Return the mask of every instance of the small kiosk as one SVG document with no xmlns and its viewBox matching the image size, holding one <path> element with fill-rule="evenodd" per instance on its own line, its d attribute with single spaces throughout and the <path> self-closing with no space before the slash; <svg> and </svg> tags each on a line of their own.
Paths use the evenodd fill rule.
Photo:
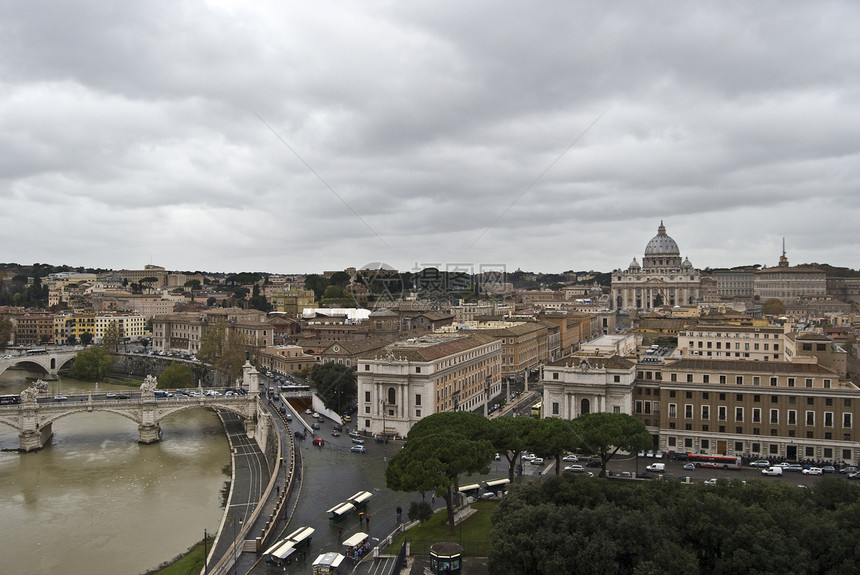
<svg viewBox="0 0 860 575">
<path fill-rule="evenodd" d="M 339 553 L 333 552 L 323 554 L 319 555 L 313 563 L 313 575 L 333 575 L 339 572 L 339 568 L 345 557 Z"/>
<path fill-rule="evenodd" d="M 482 485 L 476 483 L 462 486 L 459 488 L 458 492 L 462 497 L 465 503 L 470 503 L 477 499 L 479 491 Z"/>
<path fill-rule="evenodd" d="M 296 552 L 310 545 L 311 537 L 315 530 L 310 527 L 301 527 L 269 548 L 265 553 L 266 557 L 266 562 L 273 565 L 283 565 Z"/>
<path fill-rule="evenodd" d="M 363 532 L 358 532 L 341 543 L 345 548 L 345 556 L 352 559 L 356 562 L 372 548 L 368 534 Z"/>
<path fill-rule="evenodd" d="M 366 510 L 368 503 L 372 496 L 372 493 L 365 491 L 360 491 L 355 494 L 346 500 L 348 503 L 352 503 L 357 509 L 362 510 Z"/>
<path fill-rule="evenodd" d="M 503 479 L 489 480 L 484 482 L 485 492 L 490 492 L 496 495 L 504 495 L 504 490 L 510 482 L 508 478 L 501 478 Z"/>
<path fill-rule="evenodd" d="M 430 548 L 430 570 L 435 575 L 460 575 L 462 566 L 462 547 L 456 543 L 448 542 L 434 543 Z"/>
<path fill-rule="evenodd" d="M 329 521 L 338 522 L 342 520 L 356 509 L 354 504 L 347 502 L 342 502 L 331 508 L 326 512 L 330 514 Z"/>
</svg>

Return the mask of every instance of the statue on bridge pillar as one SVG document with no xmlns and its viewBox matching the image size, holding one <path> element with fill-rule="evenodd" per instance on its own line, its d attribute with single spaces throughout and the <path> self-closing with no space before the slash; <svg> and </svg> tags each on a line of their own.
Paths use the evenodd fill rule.
<svg viewBox="0 0 860 575">
<path fill-rule="evenodd" d="M 23 390 L 20 394 L 20 396 L 22 403 L 35 403 L 40 394 L 48 391 L 48 384 L 40 379 L 31 386 Z"/>
<path fill-rule="evenodd" d="M 157 379 L 151 375 L 147 375 L 144 380 L 140 387 L 141 393 L 144 395 L 150 394 L 154 394 L 154 392 L 157 387 Z"/>
</svg>

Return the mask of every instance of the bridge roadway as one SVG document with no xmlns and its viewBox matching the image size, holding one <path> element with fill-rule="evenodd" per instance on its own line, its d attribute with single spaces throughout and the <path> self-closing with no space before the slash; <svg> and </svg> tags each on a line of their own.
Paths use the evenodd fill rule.
<svg viewBox="0 0 860 575">
<path fill-rule="evenodd" d="M 206 407 L 235 413 L 245 421 L 246 432 L 251 431 L 248 426 L 253 424 L 257 407 L 256 398 L 249 394 L 226 395 L 231 388 L 206 388 L 206 390 L 195 390 L 196 396 L 184 395 L 175 390 L 157 390 L 170 393 L 171 397 L 156 397 L 151 393 L 147 394 L 142 392 L 93 394 L 37 398 L 36 402 L 0 406 L 0 422 L 19 431 L 20 450 L 24 452 L 37 450 L 44 446 L 53 434 L 52 425 L 54 421 L 71 414 L 104 411 L 114 413 L 132 420 L 138 424 L 140 443 L 151 443 L 161 440 L 160 420 L 181 410 L 199 407 Z"/>
</svg>

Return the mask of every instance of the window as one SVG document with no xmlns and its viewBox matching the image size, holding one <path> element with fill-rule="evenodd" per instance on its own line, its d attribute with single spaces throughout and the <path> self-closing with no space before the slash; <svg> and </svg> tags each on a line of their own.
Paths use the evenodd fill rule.
<svg viewBox="0 0 860 575">
<path fill-rule="evenodd" d="M 769 447 L 769 453 L 772 455 L 777 455 L 778 453 L 778 444 L 770 444 Z"/>
<path fill-rule="evenodd" d="M 845 428 L 851 428 L 852 426 L 852 414 L 850 413 L 843 413 L 843 422 L 842 426 Z"/>
<path fill-rule="evenodd" d="M 789 379 L 788 377 L 788 387 L 795 387 L 795 378 L 790 377 Z"/>
<path fill-rule="evenodd" d="M 806 411 L 806 425 L 809 426 L 814 426 L 815 424 L 815 412 L 813 411 Z"/>
<path fill-rule="evenodd" d="M 829 379 L 824 379 L 823 382 L 823 387 L 826 389 L 830 389 L 831 387 L 831 380 Z"/>
<path fill-rule="evenodd" d="M 807 405 L 811 406 L 814 405 L 814 397 L 807 397 Z"/>
<path fill-rule="evenodd" d="M 668 439 L 668 443 L 669 447 L 675 447 L 676 445 L 676 438 L 674 437 L 669 437 Z"/>
<path fill-rule="evenodd" d="M 796 425 L 797 423 L 797 414 L 796 410 L 789 410 L 788 413 L 788 424 L 791 425 Z"/>
<path fill-rule="evenodd" d="M 706 405 L 702 405 L 701 408 L 701 417 L 704 421 L 705 420 L 709 419 L 709 412 L 710 414 L 709 407 L 711 406 Z"/>
<path fill-rule="evenodd" d="M 743 385 L 743 376 L 736 376 L 736 384 L 739 385 Z"/>
<path fill-rule="evenodd" d="M 613 378 L 613 382 L 615 383 L 619 383 L 620 381 L 620 376 L 618 375 L 614 375 Z"/>
<path fill-rule="evenodd" d="M 761 409 L 759 408 L 753 408 L 753 422 L 756 423 L 760 423 L 761 421 Z"/>
<path fill-rule="evenodd" d="M 686 382 L 688 383 L 692 383 L 693 381 L 693 375 L 691 374 L 686 374 Z"/>
<path fill-rule="evenodd" d="M 415 399 L 415 405 L 417 406 L 421 406 L 422 398 L 421 394 L 416 394 Z"/>
<path fill-rule="evenodd" d="M 369 391 L 365 391 L 365 402 L 370 402 L 371 400 L 371 392 Z"/>
<path fill-rule="evenodd" d="M 364 370 L 366 371 L 370 371 L 370 366 L 369 364 L 365 364 L 364 366 Z"/>
<path fill-rule="evenodd" d="M 719 378 L 719 383 L 722 384 L 726 384 L 726 376 L 724 375 L 720 375 Z"/>
<path fill-rule="evenodd" d="M 416 366 L 415 369 L 415 373 L 421 373 L 421 368 L 420 366 Z"/>
<path fill-rule="evenodd" d="M 684 441 L 684 447 L 687 448 L 692 448 L 693 444 L 692 442 L 692 438 L 685 438 Z"/>
<path fill-rule="evenodd" d="M 744 408 L 742 407 L 736 407 L 735 410 L 735 421 L 738 422 L 743 422 L 744 420 Z"/>
<path fill-rule="evenodd" d="M 726 421 L 727 417 L 727 411 L 726 406 L 718 406 L 718 420 L 721 421 Z"/>
<path fill-rule="evenodd" d="M 691 391 L 687 391 L 686 394 L 686 398 L 688 399 L 692 399 L 692 393 Z"/>
<path fill-rule="evenodd" d="M 707 439 L 702 439 L 700 443 L 701 443 L 701 447 L 703 451 L 709 449 L 709 440 Z"/>
<path fill-rule="evenodd" d="M 776 377 L 771 377 L 770 380 L 770 385 L 773 386 L 777 386 L 778 382 L 778 378 Z"/>
<path fill-rule="evenodd" d="M 420 409 L 416 410 L 416 417 L 421 417 L 422 413 Z"/>
<path fill-rule="evenodd" d="M 557 380 L 559 379 L 559 373 L 557 372 L 553 372 L 552 375 L 552 379 Z"/>
<path fill-rule="evenodd" d="M 808 388 L 812 388 L 813 386 L 813 379 L 811 378 L 806 378 L 805 381 L 805 386 Z"/>
<path fill-rule="evenodd" d="M 553 402 L 552 405 L 552 414 L 554 415 L 558 415 L 559 413 L 559 403 L 557 402 Z"/>
<path fill-rule="evenodd" d="M 693 405 L 689 404 L 685 404 L 685 419 L 692 419 L 693 417 Z"/>
<path fill-rule="evenodd" d="M 777 409 L 771 409 L 770 412 L 770 423 L 773 424 L 778 424 L 779 422 L 779 410 Z"/>
<path fill-rule="evenodd" d="M 753 376 L 753 385 L 755 386 L 759 386 L 760 384 L 760 377 L 758 376 Z"/>
<path fill-rule="evenodd" d="M 636 400 L 635 403 L 635 413 L 639 414 L 643 413 L 643 402 L 640 400 Z"/>
<path fill-rule="evenodd" d="M 825 412 L 824 415 L 824 426 L 827 427 L 833 427 L 833 413 L 831 412 Z"/>
<path fill-rule="evenodd" d="M 704 392 L 702 393 L 702 397 L 704 400 L 708 400 L 709 398 L 709 394 L 708 392 Z"/>
<path fill-rule="evenodd" d="M 671 418 L 676 418 L 677 416 L 677 404 L 671 403 L 669 405 L 669 412 L 668 417 Z"/>
<path fill-rule="evenodd" d="M 735 446 L 734 448 L 736 452 L 740 452 L 743 451 L 743 442 L 735 442 Z"/>
<path fill-rule="evenodd" d="M 703 383 L 709 383 L 709 375 L 705 374 L 701 377 L 703 377 Z"/>
<path fill-rule="evenodd" d="M 677 374 L 675 373 L 671 373 L 670 376 L 670 382 L 677 382 Z"/>
</svg>

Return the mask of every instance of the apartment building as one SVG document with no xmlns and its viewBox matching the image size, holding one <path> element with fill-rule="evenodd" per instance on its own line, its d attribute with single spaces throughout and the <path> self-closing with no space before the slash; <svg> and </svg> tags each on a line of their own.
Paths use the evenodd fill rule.
<svg viewBox="0 0 860 575">
<path fill-rule="evenodd" d="M 682 357 L 695 356 L 708 359 L 725 359 L 759 361 L 783 361 L 785 349 L 783 326 L 738 326 L 737 325 L 701 325 L 689 326 L 679 330 L 677 334 L 677 351 Z"/>
<path fill-rule="evenodd" d="M 358 397 L 358 427 L 375 435 L 405 437 L 415 422 L 428 415 L 439 412 L 478 409 L 490 398 L 501 392 L 502 358 L 501 342 L 496 338 L 481 332 L 440 334 L 400 341 L 359 357 L 357 375 Z"/>
<path fill-rule="evenodd" d="M 223 309 L 219 308 L 197 312 L 185 312 L 153 317 L 152 332 L 153 336 L 152 349 L 163 351 L 178 351 L 194 354 L 199 350 L 203 338 L 211 326 L 224 322 L 228 328 L 242 335 L 248 344 L 257 347 L 273 347 L 274 328 L 270 323 L 265 312 L 232 308 Z"/>
<path fill-rule="evenodd" d="M 10 317 L 13 323 L 13 328 L 12 339 L 17 345 L 32 346 L 53 342 L 54 340 L 54 313 L 34 313 L 22 314 Z"/>
<path fill-rule="evenodd" d="M 691 451 L 748 456 L 783 457 L 789 460 L 806 459 L 839 460 L 856 464 L 860 453 L 860 442 L 854 428 L 860 399 L 860 389 L 831 370 L 815 363 L 765 362 L 689 358 L 662 365 L 638 365 L 633 399 L 635 416 L 641 419 L 654 436 L 656 446 L 666 451 Z"/>
</svg>

